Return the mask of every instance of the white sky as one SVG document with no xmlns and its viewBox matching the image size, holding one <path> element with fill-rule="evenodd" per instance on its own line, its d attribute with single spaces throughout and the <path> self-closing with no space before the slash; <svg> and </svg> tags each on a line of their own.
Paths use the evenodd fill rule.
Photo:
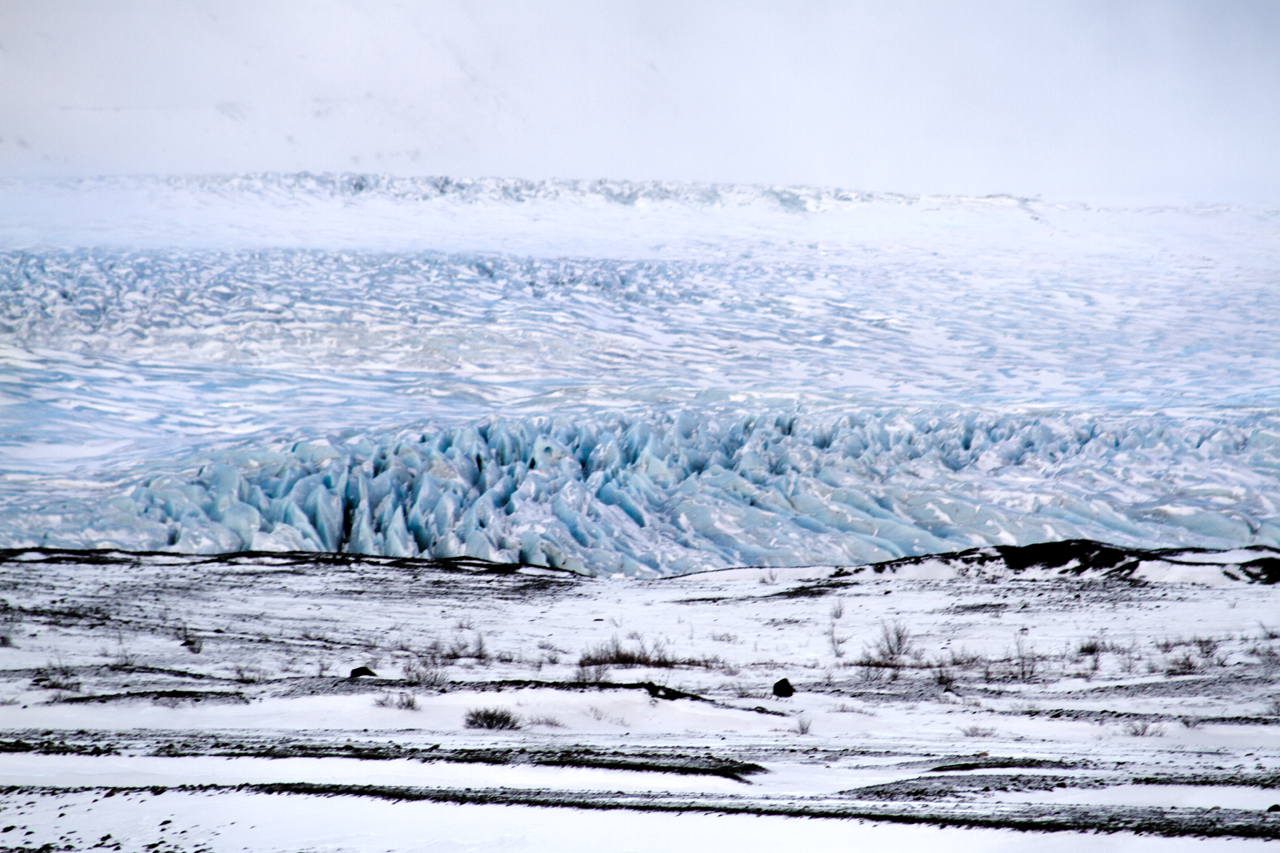
<svg viewBox="0 0 1280 853">
<path fill-rule="evenodd" d="M 400 174 L 697 180 L 835 185 L 876 191 L 1040 195 L 1050 199 L 1280 201 L 1280 2 L 1107 0 L 988 2 L 665 2 L 346 2 L 232 2 L 0 0 L 0 175 L 286 171 L 380 171 Z"/>
</svg>

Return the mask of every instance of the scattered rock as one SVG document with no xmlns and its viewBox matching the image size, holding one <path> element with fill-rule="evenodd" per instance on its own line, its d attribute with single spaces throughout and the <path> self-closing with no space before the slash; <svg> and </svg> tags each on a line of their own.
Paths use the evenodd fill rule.
<svg viewBox="0 0 1280 853">
<path fill-rule="evenodd" d="M 783 678 L 773 685 L 772 691 L 775 696 L 782 698 L 787 698 L 793 696 L 795 692 L 794 688 L 787 678 Z"/>
<path fill-rule="evenodd" d="M 1270 813 L 1276 813 L 1280 812 L 1280 803 L 1278 803 L 1270 806 L 1266 811 Z"/>
<path fill-rule="evenodd" d="M 352 670 L 350 674 L 350 678 L 353 679 L 361 677 L 376 677 L 376 673 L 367 666 L 360 666 Z"/>
</svg>

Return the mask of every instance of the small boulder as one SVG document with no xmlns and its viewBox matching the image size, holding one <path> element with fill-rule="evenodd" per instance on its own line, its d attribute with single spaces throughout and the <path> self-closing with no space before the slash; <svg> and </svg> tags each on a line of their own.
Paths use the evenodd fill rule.
<svg viewBox="0 0 1280 853">
<path fill-rule="evenodd" d="M 352 670 L 350 674 L 350 679 L 355 679 L 361 677 L 376 677 L 376 673 L 367 666 L 360 666 Z"/>
<path fill-rule="evenodd" d="M 775 696 L 781 698 L 788 698 L 794 695 L 795 689 L 787 678 L 783 678 L 773 685 L 772 691 Z"/>
<path fill-rule="evenodd" d="M 1276 804 L 1272 804 L 1266 811 L 1270 813 L 1275 813 L 1280 812 L 1280 803 Z"/>
</svg>

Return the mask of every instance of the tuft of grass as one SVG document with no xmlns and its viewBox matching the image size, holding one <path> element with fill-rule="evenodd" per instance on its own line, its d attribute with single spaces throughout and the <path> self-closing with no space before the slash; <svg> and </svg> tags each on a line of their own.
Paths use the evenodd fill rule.
<svg viewBox="0 0 1280 853">
<path fill-rule="evenodd" d="M 112 661 L 108 664 L 108 668 L 114 671 L 130 671 L 136 667 L 137 663 L 136 655 L 128 648 L 121 635 L 118 639 L 117 647 L 114 653 L 107 649 L 102 652 L 104 656 L 111 657 Z"/>
<path fill-rule="evenodd" d="M 1280 629 L 1274 628 L 1267 625 L 1265 623 L 1259 622 L 1259 626 L 1261 630 L 1261 639 L 1266 640 L 1273 640 L 1280 639 Z"/>
<path fill-rule="evenodd" d="M 949 650 L 947 663 L 951 668 L 966 669 L 984 665 L 988 662 L 983 655 L 961 648 Z"/>
<path fill-rule="evenodd" d="M 487 663 L 490 656 L 488 652 L 484 635 L 477 631 L 470 641 L 462 633 L 455 636 L 448 648 L 441 648 L 439 652 L 444 662 L 451 662 L 463 658 L 470 658 L 479 663 Z"/>
<path fill-rule="evenodd" d="M 263 670 L 257 667 L 249 667 L 238 665 L 234 668 L 236 682 L 244 684 L 250 684 L 259 683 L 267 680 L 267 675 Z"/>
<path fill-rule="evenodd" d="M 1109 650 L 1108 646 L 1100 636 L 1094 636 L 1081 641 L 1077 647 L 1077 655 L 1083 657 L 1095 657 Z"/>
<path fill-rule="evenodd" d="M 598 664 L 587 666 L 579 665 L 576 671 L 574 680 L 579 683 L 588 684 L 599 684 L 607 681 L 609 677 L 609 668 L 604 665 Z"/>
<path fill-rule="evenodd" d="M 1166 665 L 1165 672 L 1166 676 L 1184 676 L 1196 673 L 1199 669 L 1199 664 L 1191 654 L 1190 652 L 1184 652 L 1181 656 L 1172 660 Z"/>
<path fill-rule="evenodd" d="M 203 646 L 203 642 L 201 638 L 191 632 L 188 625 L 184 622 L 180 622 L 174 632 L 174 638 L 180 643 L 182 647 L 186 648 L 194 654 L 199 654 L 202 650 Z"/>
<path fill-rule="evenodd" d="M 812 723 L 808 718 L 801 717 L 797 719 L 794 731 L 798 734 L 803 735 L 809 734 Z"/>
<path fill-rule="evenodd" d="M 843 647 L 846 642 L 850 639 L 848 635 L 838 635 L 836 623 L 833 619 L 829 626 L 827 633 L 828 642 L 834 657 L 839 658 L 843 657 L 844 652 Z"/>
<path fill-rule="evenodd" d="M 1193 638 L 1192 642 L 1197 648 L 1201 656 L 1206 659 L 1210 659 L 1214 657 L 1220 645 L 1219 641 L 1211 638 Z"/>
<path fill-rule="evenodd" d="M 375 706 L 380 707 L 393 707 L 400 710 L 407 710 L 418 711 L 419 707 L 415 696 L 406 692 L 402 692 L 395 696 L 389 693 L 384 694 L 374 701 Z"/>
<path fill-rule="evenodd" d="M 1123 725 L 1123 730 L 1126 735 L 1136 737 L 1159 737 L 1164 735 L 1164 730 L 1162 726 L 1156 725 L 1146 721 L 1130 720 Z"/>
<path fill-rule="evenodd" d="M 554 716 L 546 715 L 540 715 L 527 718 L 527 724 L 530 726 L 540 726 L 548 728 L 566 728 L 566 725 Z"/>
<path fill-rule="evenodd" d="M 519 717 L 507 708 L 494 707 L 496 708 L 481 708 L 469 709 L 466 713 L 464 721 L 465 728 L 497 730 L 515 730 L 521 728 L 521 721 Z"/>
<path fill-rule="evenodd" d="M 1125 673 L 1133 673 L 1139 658 L 1137 644 L 1133 643 L 1128 646 L 1115 646 L 1114 651 L 1120 656 L 1120 668 Z"/>
<path fill-rule="evenodd" d="M 416 656 L 403 667 L 403 674 L 406 681 L 416 686 L 431 687 L 438 687 L 444 683 L 445 679 L 444 664 L 440 655 L 430 650 Z"/>
<path fill-rule="evenodd" d="M 33 678 L 33 685 L 49 690 L 76 692 L 80 690 L 81 683 L 74 669 L 65 664 L 61 659 L 52 660 L 44 667 L 37 670 Z"/>
<path fill-rule="evenodd" d="M 993 727 L 984 727 L 977 725 L 970 725 L 960 730 L 965 737 L 982 738 L 995 736 L 996 731 Z"/>
</svg>

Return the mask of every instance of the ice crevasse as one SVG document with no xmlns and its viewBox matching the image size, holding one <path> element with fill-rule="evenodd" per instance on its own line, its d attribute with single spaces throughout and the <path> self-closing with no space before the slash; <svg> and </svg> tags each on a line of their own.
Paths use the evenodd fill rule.
<svg viewBox="0 0 1280 853">
<path fill-rule="evenodd" d="M 489 419 L 468 426 L 408 429 L 382 436 L 349 435 L 226 453 L 191 476 L 155 475 L 112 503 L 95 533 L 98 547 L 120 544 L 190 553 L 223 553 L 241 550 L 328 551 L 406 557 L 467 556 L 563 568 L 591 574 L 664 575 L 732 565 L 851 565 L 978 546 L 1089 538 L 1148 547 L 1188 544 L 1215 547 L 1280 543 L 1275 511 L 1280 498 L 1280 429 L 1266 421 L 1233 425 L 1137 418 L 1119 423 L 1036 416 L 883 412 L 824 417 L 785 413 L 727 416 L 685 411 L 659 415 Z"/>
</svg>

